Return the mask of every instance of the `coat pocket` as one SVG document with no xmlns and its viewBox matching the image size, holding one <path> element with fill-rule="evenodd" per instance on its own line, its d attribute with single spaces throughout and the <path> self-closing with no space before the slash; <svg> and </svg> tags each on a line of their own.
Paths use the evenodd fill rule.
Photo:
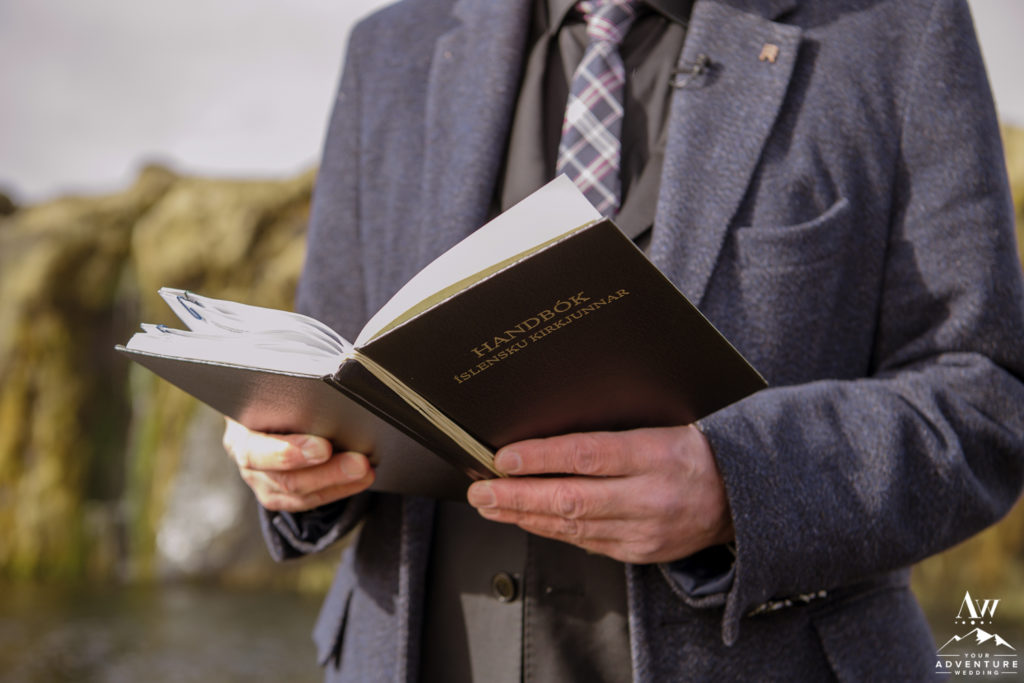
<svg viewBox="0 0 1024 683">
<path fill-rule="evenodd" d="M 731 230 L 701 308 L 772 385 L 792 384 L 823 378 L 862 377 L 869 365 L 884 265 L 887 225 L 862 221 L 855 204 L 842 197 L 823 213 L 804 223 L 781 226 L 738 227 Z"/>
<path fill-rule="evenodd" d="M 851 205 L 846 198 L 840 198 L 828 210 L 811 220 L 798 224 L 782 226 L 748 226 L 735 229 L 733 236 L 736 257 L 740 266 L 745 269 L 757 269 L 762 268 L 771 270 L 814 265 L 847 256 L 844 252 L 851 238 Z"/>
</svg>

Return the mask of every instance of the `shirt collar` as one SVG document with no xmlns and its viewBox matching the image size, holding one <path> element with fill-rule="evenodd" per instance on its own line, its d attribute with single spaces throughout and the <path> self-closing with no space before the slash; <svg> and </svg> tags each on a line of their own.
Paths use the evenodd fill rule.
<svg viewBox="0 0 1024 683">
<path fill-rule="evenodd" d="M 645 0 L 645 4 L 664 15 L 673 22 L 686 26 L 688 22 L 693 0 Z M 554 28 L 560 26 L 569 12 L 578 0 L 546 0 L 548 26 Z"/>
</svg>

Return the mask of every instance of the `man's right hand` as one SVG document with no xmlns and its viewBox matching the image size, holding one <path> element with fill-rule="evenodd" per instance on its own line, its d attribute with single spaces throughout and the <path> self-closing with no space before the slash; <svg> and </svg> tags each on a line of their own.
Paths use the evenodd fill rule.
<svg viewBox="0 0 1024 683">
<path fill-rule="evenodd" d="M 297 434 L 277 435 L 251 431 L 235 421 L 228 419 L 223 439 L 224 449 L 233 457 L 246 484 L 252 489 L 261 505 L 272 511 L 301 512 L 354 495 L 368 488 L 374 482 L 374 473 L 365 454 L 353 452 L 333 453 L 331 445 L 327 440 L 316 436 Z"/>
</svg>

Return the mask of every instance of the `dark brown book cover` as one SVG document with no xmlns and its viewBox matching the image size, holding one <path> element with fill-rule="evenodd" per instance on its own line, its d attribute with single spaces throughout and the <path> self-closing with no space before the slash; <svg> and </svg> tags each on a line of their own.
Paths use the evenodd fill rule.
<svg viewBox="0 0 1024 683">
<path fill-rule="evenodd" d="M 383 366 L 493 450 L 513 441 L 568 432 L 688 424 L 765 386 L 764 380 L 700 313 L 611 221 L 604 220 L 574 233 L 464 291 L 363 346 L 361 352 Z"/>
</svg>

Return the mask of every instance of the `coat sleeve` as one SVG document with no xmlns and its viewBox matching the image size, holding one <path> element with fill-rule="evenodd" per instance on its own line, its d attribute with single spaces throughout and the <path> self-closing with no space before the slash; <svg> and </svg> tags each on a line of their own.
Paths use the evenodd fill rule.
<svg viewBox="0 0 1024 683">
<path fill-rule="evenodd" d="M 366 316 L 359 228 L 359 64 L 361 33 L 357 27 L 351 35 L 340 84 L 332 112 L 313 198 L 307 241 L 306 261 L 298 287 L 296 309 L 320 320 L 350 339 L 354 339 Z M 353 529 L 359 522 L 372 501 L 373 494 L 364 493 L 307 512 L 295 514 L 269 511 L 261 507 L 259 511 L 264 538 L 272 557 L 281 560 L 320 551 Z"/>
<path fill-rule="evenodd" d="M 1013 231 L 1013 216 L 998 128 L 985 73 L 965 3 L 942 0 L 935 3 L 927 33 L 921 37 L 900 120 L 900 149 L 877 329 L 873 344 L 870 376 L 853 380 L 828 380 L 768 389 L 706 418 L 700 424 L 711 443 L 724 478 L 735 523 L 736 553 L 733 582 L 719 595 L 726 606 L 722 633 L 727 644 L 736 641 L 741 617 L 766 601 L 837 588 L 909 565 L 953 545 L 1000 519 L 1018 498 L 1024 476 L 1024 296 Z M 661 567 L 678 593 L 686 567 Z"/>
</svg>

